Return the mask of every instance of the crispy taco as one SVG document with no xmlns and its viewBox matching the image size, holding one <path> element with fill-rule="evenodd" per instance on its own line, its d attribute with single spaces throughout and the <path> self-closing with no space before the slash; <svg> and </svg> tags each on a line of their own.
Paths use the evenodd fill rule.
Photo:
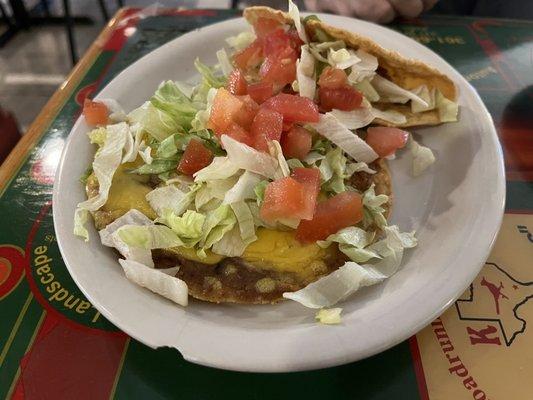
<svg viewBox="0 0 533 400">
<path fill-rule="evenodd" d="M 247 8 L 243 14 L 254 29 L 226 39 L 228 47 L 217 52 L 218 64 L 212 67 L 195 60 L 201 81 L 194 84 L 164 81 L 149 100 L 127 115 L 114 99 L 86 100 L 83 113 L 87 124 L 95 127 L 87 135 L 97 147 L 94 160 L 85 177 L 87 200 L 79 204 L 75 214 L 75 233 L 88 241 L 87 220 L 91 214 L 103 244 L 116 249 L 127 278 L 184 306 L 189 295 L 203 301 L 252 304 L 273 303 L 289 298 L 311 308 L 329 307 L 364 286 L 377 283 L 395 273 L 405 249 L 416 245 L 415 233 L 405 233 L 386 221 L 392 206 L 392 185 L 387 160 L 405 146 L 411 151 L 415 176 L 430 166 L 435 159 L 430 149 L 419 144 L 408 132 L 398 128 L 451 121 L 457 116 L 456 95 L 453 83 L 435 69 L 379 47 L 369 39 L 330 26 L 315 18 L 300 19 L 295 5 L 289 2 L 289 14 L 263 7 Z"/>
</svg>

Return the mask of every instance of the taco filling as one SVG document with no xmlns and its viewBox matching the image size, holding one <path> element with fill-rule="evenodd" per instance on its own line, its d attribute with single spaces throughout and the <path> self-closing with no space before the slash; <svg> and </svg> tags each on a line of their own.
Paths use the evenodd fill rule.
<svg viewBox="0 0 533 400">
<path fill-rule="evenodd" d="M 290 1 L 288 14 L 265 7 L 250 7 L 243 12 L 252 29 L 226 40 L 228 47 L 217 51 L 218 64 L 211 67 L 197 59 L 194 63 L 200 75 L 200 83 L 164 81 L 146 103 L 126 114 L 116 101 L 105 99 L 85 102 L 83 114 L 88 125 L 94 126 L 88 137 L 97 147 L 94 160 L 84 179 L 88 199 L 78 205 L 75 215 L 75 233 L 88 241 L 87 220 L 91 215 L 104 245 L 115 248 L 121 255 L 120 262 L 128 279 L 185 306 L 189 296 L 210 302 L 273 303 L 286 298 L 314 308 L 330 307 L 364 286 L 377 283 L 393 274 L 400 265 L 403 251 L 416 245 L 415 233 L 405 233 L 386 221 L 392 205 L 392 186 L 387 163 L 400 149 L 409 148 L 413 161 L 413 174 L 418 175 L 436 160 L 430 149 L 417 143 L 408 132 L 400 128 L 456 121 L 458 110 L 453 82 L 433 68 L 384 49 L 369 39 L 327 25 L 315 17 L 300 18 L 297 8 Z"/>
</svg>

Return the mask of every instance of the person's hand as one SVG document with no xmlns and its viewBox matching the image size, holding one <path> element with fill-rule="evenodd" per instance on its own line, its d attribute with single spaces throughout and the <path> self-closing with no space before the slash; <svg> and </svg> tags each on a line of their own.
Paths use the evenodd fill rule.
<svg viewBox="0 0 533 400">
<path fill-rule="evenodd" d="M 320 11 L 352 16 L 362 19 L 374 22 L 383 23 L 390 22 L 397 16 L 412 18 L 433 7 L 438 0 L 304 0 L 308 11 Z"/>
</svg>

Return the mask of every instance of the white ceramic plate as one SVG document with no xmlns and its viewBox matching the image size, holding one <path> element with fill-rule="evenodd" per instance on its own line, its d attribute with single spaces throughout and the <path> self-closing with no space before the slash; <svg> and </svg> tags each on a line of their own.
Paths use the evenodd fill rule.
<svg viewBox="0 0 533 400">
<path fill-rule="evenodd" d="M 475 277 L 488 256 L 502 219 L 505 193 L 504 169 L 501 150 L 491 118 L 476 92 L 457 71 L 429 49 L 398 33 L 374 24 L 340 16 L 320 15 L 322 19 L 336 26 L 369 36 L 383 46 L 432 64 L 455 81 L 460 93 L 460 122 L 437 127 L 415 130 L 423 144 L 434 149 L 438 161 L 427 173 L 415 179 L 410 176 L 410 157 L 406 153 L 391 163 L 395 197 L 392 219 L 403 230 L 416 229 L 420 246 L 407 252 L 401 271 L 382 284 L 364 289 L 343 303 L 343 323 L 339 326 L 323 326 L 314 322 L 314 311 L 290 301 L 271 306 L 218 305 L 194 301 L 185 309 L 127 281 L 118 263 L 116 253 L 101 245 L 94 227 L 90 229 L 91 240 L 88 244 L 73 235 L 73 215 L 77 203 L 85 199 L 84 190 L 78 179 L 92 161 L 94 150 L 85 136 L 88 128 L 82 119 L 78 120 L 68 138 L 56 177 L 53 196 L 55 229 L 63 258 L 74 280 L 93 305 L 108 319 L 131 336 L 151 347 L 171 346 L 176 348 L 191 362 L 227 369 L 249 371 L 292 371 L 326 367 L 355 361 L 382 351 L 404 340 L 425 326 L 453 303 Z M 99 96 L 117 99 L 129 111 L 149 98 L 163 79 L 190 80 L 196 74 L 192 62 L 197 57 L 208 63 L 216 63 L 215 51 L 225 44 L 223 39 L 248 28 L 243 19 L 234 19 L 206 27 L 180 37 L 154 51 L 127 68 L 102 90 Z"/>
</svg>

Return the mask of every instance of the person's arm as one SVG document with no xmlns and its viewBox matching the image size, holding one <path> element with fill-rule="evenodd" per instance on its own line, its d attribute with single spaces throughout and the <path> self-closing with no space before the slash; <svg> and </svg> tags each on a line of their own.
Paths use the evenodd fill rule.
<svg viewBox="0 0 533 400">
<path fill-rule="evenodd" d="M 384 23 L 392 21 L 397 16 L 412 18 L 433 7 L 438 0 L 305 0 L 306 8 L 310 11 L 320 11 L 352 16 L 373 22 Z"/>
</svg>

